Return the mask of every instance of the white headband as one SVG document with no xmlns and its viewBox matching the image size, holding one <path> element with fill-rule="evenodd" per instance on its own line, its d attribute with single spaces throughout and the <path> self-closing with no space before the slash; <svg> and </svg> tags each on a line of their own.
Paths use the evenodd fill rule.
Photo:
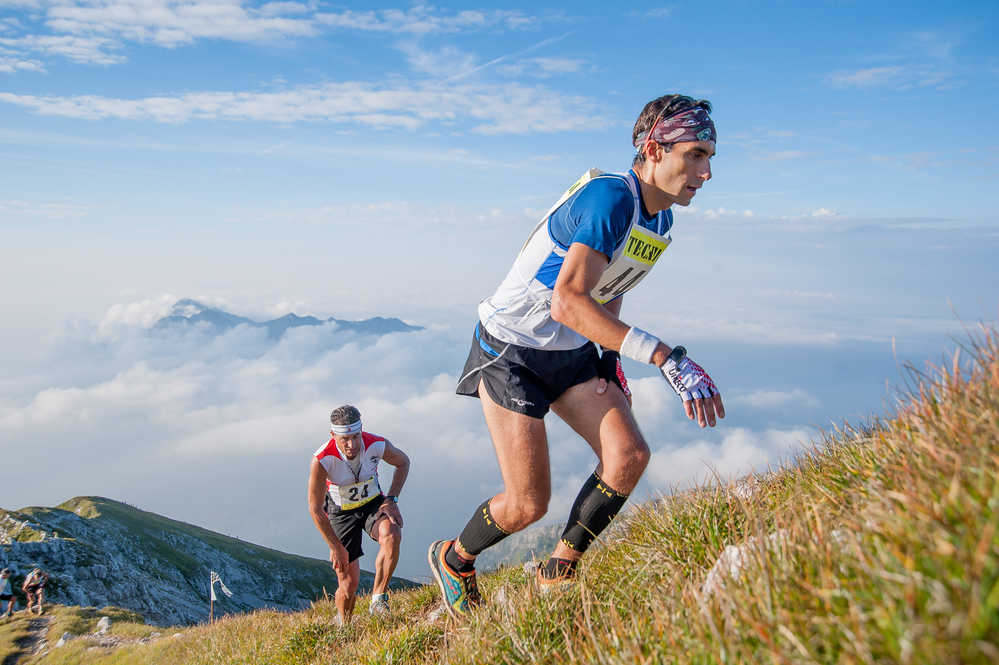
<svg viewBox="0 0 999 665">
<path fill-rule="evenodd" d="M 359 420 L 354 423 L 347 425 L 341 425 L 331 424 L 331 433 L 342 435 L 351 435 L 360 432 L 362 428 L 362 422 Z"/>
</svg>

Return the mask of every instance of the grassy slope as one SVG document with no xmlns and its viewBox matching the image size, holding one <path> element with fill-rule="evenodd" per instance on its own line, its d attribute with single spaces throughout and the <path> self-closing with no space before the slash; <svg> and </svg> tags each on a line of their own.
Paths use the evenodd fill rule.
<svg viewBox="0 0 999 665">
<path fill-rule="evenodd" d="M 935 377 L 925 377 L 895 417 L 865 428 L 843 428 L 799 458 L 793 468 L 773 472 L 737 489 L 706 487 L 637 508 L 585 561 L 577 587 L 558 596 L 539 596 L 518 568 L 502 569 L 480 581 L 488 603 L 467 622 L 424 621 L 438 601 L 433 587 L 393 594 L 394 615 L 371 620 L 359 601 L 360 618 L 346 628 L 331 627 L 332 607 L 326 602 L 298 614 L 256 613 L 184 631 L 184 636 L 112 653 L 67 651 L 45 662 L 122 663 L 188 662 L 192 663 L 583 662 L 616 663 L 983 663 L 999 661 L 999 336 L 993 330 L 975 339 L 971 369 L 942 368 Z M 709 590 L 704 579 L 727 545 L 741 545 L 743 568 Z"/>
</svg>

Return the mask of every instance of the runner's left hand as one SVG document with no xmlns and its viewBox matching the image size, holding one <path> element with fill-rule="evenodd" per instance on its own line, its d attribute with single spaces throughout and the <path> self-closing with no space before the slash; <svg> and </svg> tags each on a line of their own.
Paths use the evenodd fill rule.
<svg viewBox="0 0 999 665">
<path fill-rule="evenodd" d="M 381 505 L 375 515 L 375 523 L 383 516 L 387 517 L 391 523 L 400 527 L 400 528 L 404 526 L 402 516 L 397 504 L 394 502 L 386 500 Z"/>
<path fill-rule="evenodd" d="M 664 377 L 682 400 L 687 417 L 692 420 L 696 418 L 699 426 L 703 428 L 707 426 L 715 427 L 716 423 L 715 417 L 724 418 L 725 412 L 720 393 L 712 380 L 702 368 L 688 357 L 684 357 L 678 364 L 668 359 L 661 369 Z"/>
</svg>

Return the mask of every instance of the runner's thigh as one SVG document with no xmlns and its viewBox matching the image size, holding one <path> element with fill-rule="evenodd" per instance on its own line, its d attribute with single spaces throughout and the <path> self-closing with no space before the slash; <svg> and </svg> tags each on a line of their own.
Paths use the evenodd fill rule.
<svg viewBox="0 0 999 665">
<path fill-rule="evenodd" d="M 615 466 L 638 453 L 647 453 L 648 447 L 624 395 L 615 384 L 611 384 L 603 394 L 597 394 L 596 389 L 599 379 L 595 378 L 570 389 L 552 405 L 552 410 L 586 441 L 605 465 Z M 612 478 L 605 478 L 609 483 L 613 484 Z"/>
<path fill-rule="evenodd" d="M 486 421 L 496 452 L 506 491 L 521 495 L 550 494 L 550 465 L 546 433 L 543 419 L 534 418 L 506 409 L 493 401 L 480 383 L 481 400 Z"/>
</svg>

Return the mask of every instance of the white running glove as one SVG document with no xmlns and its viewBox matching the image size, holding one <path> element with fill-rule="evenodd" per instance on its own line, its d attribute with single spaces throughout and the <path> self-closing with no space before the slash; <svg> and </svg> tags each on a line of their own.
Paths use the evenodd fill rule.
<svg viewBox="0 0 999 665">
<path fill-rule="evenodd" d="M 703 369 L 698 364 L 686 357 L 686 350 L 681 346 L 676 346 L 661 369 L 663 376 L 669 383 L 684 402 L 700 399 L 708 399 L 720 393 L 715 384 Z"/>
</svg>

